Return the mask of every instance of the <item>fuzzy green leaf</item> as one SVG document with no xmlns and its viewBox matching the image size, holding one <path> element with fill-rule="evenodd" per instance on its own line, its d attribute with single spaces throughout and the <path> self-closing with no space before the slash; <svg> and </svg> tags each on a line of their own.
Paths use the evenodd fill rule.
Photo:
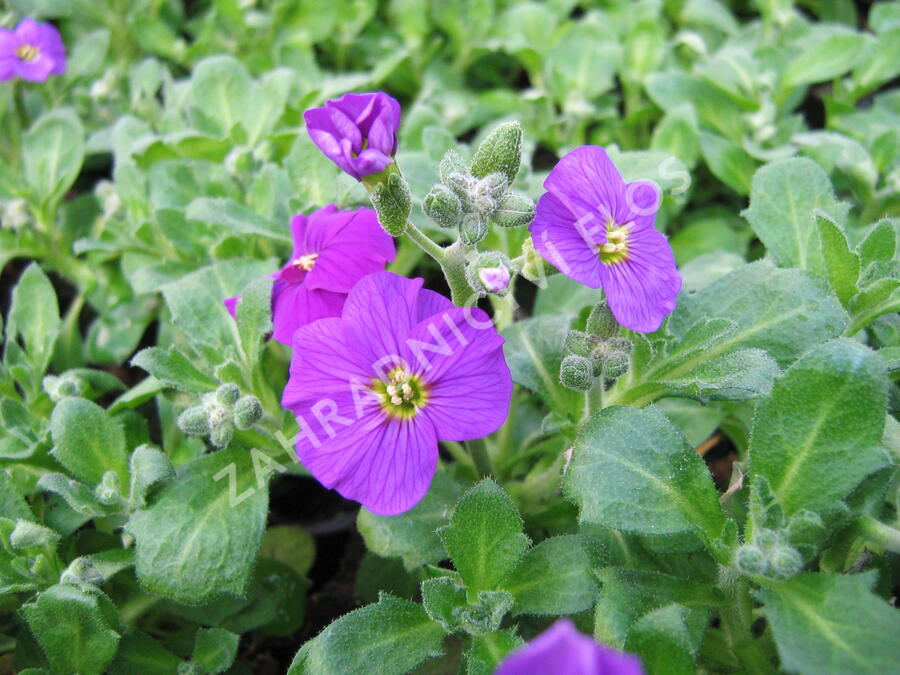
<svg viewBox="0 0 900 675">
<path fill-rule="evenodd" d="M 119 476 L 122 486 L 128 486 L 129 479 L 125 435 L 122 427 L 113 420 L 106 411 L 94 403 L 80 398 L 67 398 L 60 401 L 54 409 L 51 417 L 50 428 L 54 446 L 51 453 L 57 460 L 78 478 L 91 486 L 97 485 L 107 471 L 114 471 Z"/>
</svg>

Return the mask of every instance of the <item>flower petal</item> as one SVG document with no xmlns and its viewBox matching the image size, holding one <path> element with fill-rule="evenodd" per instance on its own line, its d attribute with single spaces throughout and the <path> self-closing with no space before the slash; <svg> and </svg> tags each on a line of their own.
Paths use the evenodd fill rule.
<svg viewBox="0 0 900 675">
<path fill-rule="evenodd" d="M 276 278 L 272 294 L 273 322 L 274 326 L 273 337 L 282 344 L 291 345 L 293 336 L 298 328 L 319 319 L 340 316 L 346 295 L 329 291 L 309 289 L 305 284 L 289 283 Z"/>
<path fill-rule="evenodd" d="M 529 228 L 534 246 L 539 254 L 565 275 L 585 285 L 595 288 L 600 286 L 600 263 L 595 244 L 604 240 L 605 224 L 597 217 L 588 217 L 578 221 L 573 214 L 555 194 L 548 192 L 541 197 L 536 207 L 536 214 L 533 222 Z M 589 215 L 595 212 L 584 212 Z"/>
<path fill-rule="evenodd" d="M 567 154 L 561 159 L 544 182 L 544 187 L 558 198 L 574 216 L 575 220 L 587 218 L 591 212 L 595 212 L 603 219 L 610 217 L 620 223 L 625 223 L 620 218 L 628 213 L 624 198 L 625 184 L 618 170 L 604 149 L 599 146 L 580 146 Z M 600 228 L 606 223 L 600 222 Z"/>
<path fill-rule="evenodd" d="M 628 240 L 628 259 L 612 265 L 601 265 L 602 285 L 612 312 L 617 321 L 626 327 L 637 332 L 648 333 L 657 331 L 664 318 L 674 310 L 676 298 L 681 289 L 682 279 L 676 268 L 673 253 L 664 235 L 652 228 L 637 228 L 630 232 Z"/>
</svg>

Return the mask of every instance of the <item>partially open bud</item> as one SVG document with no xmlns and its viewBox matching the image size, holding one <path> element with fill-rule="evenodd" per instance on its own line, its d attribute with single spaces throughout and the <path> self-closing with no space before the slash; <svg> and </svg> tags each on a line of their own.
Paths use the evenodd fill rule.
<svg viewBox="0 0 900 675">
<path fill-rule="evenodd" d="M 119 503 L 122 499 L 121 488 L 121 480 L 116 472 L 107 470 L 104 474 L 100 482 L 95 489 L 95 495 L 100 503 L 106 506 L 113 506 Z"/>
<path fill-rule="evenodd" d="M 613 316 L 606 302 L 604 301 L 597 304 L 592 310 L 587 320 L 586 326 L 586 330 L 593 334 L 605 338 L 615 337 L 619 331 L 619 325 Z"/>
<path fill-rule="evenodd" d="M 198 405 L 187 409 L 181 413 L 177 419 L 176 424 L 181 431 L 186 434 L 200 436 L 205 435 L 210 432 L 209 416 L 207 410 L 204 406 Z"/>
<path fill-rule="evenodd" d="M 740 571 L 745 574 L 754 576 L 765 575 L 768 570 L 768 560 L 763 550 L 756 546 L 752 545 L 743 545 L 737 551 L 735 558 L 735 564 Z"/>
<path fill-rule="evenodd" d="M 425 198 L 423 202 L 423 211 L 442 228 L 454 228 L 460 224 L 462 217 L 462 206 L 459 199 L 452 189 L 442 184 L 436 184 Z"/>
<path fill-rule="evenodd" d="M 216 400 L 224 406 L 231 406 L 235 404 L 240 397 L 240 390 L 237 385 L 230 383 L 225 383 L 218 387 L 215 393 Z"/>
<path fill-rule="evenodd" d="M 803 561 L 801 556 L 797 550 L 790 546 L 782 545 L 778 545 L 770 552 L 770 562 L 773 572 L 778 576 L 784 578 L 793 576 L 799 572 L 803 566 Z"/>
<path fill-rule="evenodd" d="M 470 214 L 465 217 L 460 228 L 460 236 L 463 242 L 469 245 L 474 245 L 481 241 L 487 234 L 487 224 L 484 219 L 474 214 Z"/>
<path fill-rule="evenodd" d="M 63 398 L 83 396 L 86 390 L 86 383 L 79 377 L 71 373 L 67 373 L 61 376 L 48 375 L 43 378 L 42 383 L 42 387 L 53 402 L 57 402 Z"/>
<path fill-rule="evenodd" d="M 521 125 L 517 122 L 510 122 L 501 125 L 490 134 L 478 147 L 472 161 L 471 172 L 476 178 L 481 178 L 495 172 L 501 172 L 507 179 L 507 184 L 511 185 L 514 181 L 519 170 L 521 162 L 521 150 L 523 133 Z"/>
<path fill-rule="evenodd" d="M 234 407 L 234 423 L 237 428 L 241 430 L 245 430 L 250 428 L 263 416 L 263 410 L 261 404 L 258 398 L 250 394 L 239 399 Z"/>
<path fill-rule="evenodd" d="M 574 354 L 570 354 L 563 359 L 560 368 L 559 379 L 561 384 L 566 387 L 578 391 L 588 391 L 593 385 L 594 379 L 593 366 L 591 359 Z"/>
<path fill-rule="evenodd" d="M 482 293 L 488 293 L 503 296 L 508 292 L 511 276 L 511 264 L 507 256 L 497 251 L 492 251 L 476 254 L 468 263 L 466 269 L 466 280 L 472 288 Z"/>
<path fill-rule="evenodd" d="M 510 192 L 505 195 L 492 215 L 493 222 L 502 227 L 512 228 L 527 225 L 533 221 L 535 213 L 535 204 L 531 199 L 524 195 Z"/>
<path fill-rule="evenodd" d="M 411 196 L 408 184 L 399 173 L 390 173 L 384 181 L 372 187 L 370 195 L 372 203 L 378 215 L 379 222 L 384 230 L 389 234 L 395 237 L 401 236 L 405 232 L 412 206 Z"/>
</svg>

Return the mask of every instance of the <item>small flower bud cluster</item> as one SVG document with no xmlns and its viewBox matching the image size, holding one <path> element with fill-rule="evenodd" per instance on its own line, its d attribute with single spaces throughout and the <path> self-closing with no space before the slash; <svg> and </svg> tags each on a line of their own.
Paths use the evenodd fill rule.
<svg viewBox="0 0 900 675">
<path fill-rule="evenodd" d="M 106 471 L 103 476 L 100 483 L 95 488 L 94 493 L 98 501 L 105 506 L 113 507 L 122 504 L 123 500 L 121 480 L 118 474 L 114 471 Z"/>
<path fill-rule="evenodd" d="M 211 443 L 218 448 L 225 448 L 232 439 L 235 427 L 240 430 L 248 430 L 264 415 L 260 401 L 255 396 L 249 395 L 242 396 L 239 388 L 231 383 L 225 383 L 214 392 L 206 394 L 201 398 L 201 404 L 187 409 L 177 418 L 177 425 L 182 432 L 189 435 L 208 436 Z"/>
<path fill-rule="evenodd" d="M 788 578 L 800 572 L 805 562 L 799 551 L 788 542 L 782 532 L 762 528 L 755 532 L 752 543 L 742 545 L 735 554 L 735 566 L 744 574 L 755 576 L 766 576 L 780 578 Z"/>
<path fill-rule="evenodd" d="M 64 398 L 71 397 L 79 397 L 84 395 L 87 389 L 87 386 L 84 380 L 73 373 L 66 373 L 60 376 L 50 375 L 45 376 L 42 380 L 42 387 L 45 392 L 54 403 Z"/>
<path fill-rule="evenodd" d="M 508 191 L 518 172 L 521 161 L 522 128 L 515 122 L 501 125 L 484 140 L 476 151 L 471 167 L 467 167 L 458 154 L 451 149 L 440 162 L 440 183 L 434 186 L 423 202 L 423 210 L 440 226 L 446 228 L 459 228 L 460 238 L 468 245 L 475 245 L 485 237 L 489 220 L 502 227 L 517 227 L 530 223 L 534 216 L 535 208 L 534 202 L 526 196 Z"/>
<path fill-rule="evenodd" d="M 605 384 L 623 375 L 630 366 L 631 341 L 626 338 L 617 337 L 618 326 L 605 304 L 601 303 L 594 308 L 588 318 L 585 331 L 572 330 L 567 334 L 565 346 L 567 353 L 560 366 L 560 381 L 563 386 L 578 391 L 588 391 L 593 385 L 595 378 L 602 377 Z"/>
<path fill-rule="evenodd" d="M 470 258 L 466 268 L 466 278 L 469 286 L 483 294 L 491 294 L 503 296 L 508 292 L 513 271 L 513 267 L 509 259 L 505 254 L 495 251 L 477 253 Z"/>
</svg>

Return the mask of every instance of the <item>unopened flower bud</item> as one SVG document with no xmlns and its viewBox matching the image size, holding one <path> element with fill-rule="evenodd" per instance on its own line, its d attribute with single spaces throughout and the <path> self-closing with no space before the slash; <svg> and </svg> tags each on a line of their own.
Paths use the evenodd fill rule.
<svg viewBox="0 0 900 675">
<path fill-rule="evenodd" d="M 506 293 L 508 289 L 510 280 L 510 275 L 509 271 L 504 265 L 497 267 L 489 267 L 483 268 L 478 271 L 478 277 L 485 289 L 489 292 L 495 294 L 502 295 Z"/>
<path fill-rule="evenodd" d="M 17 549 L 21 549 L 33 547 L 37 547 L 54 544 L 60 540 L 60 534 L 54 530 L 45 526 L 28 520 L 18 519 L 12 531 L 9 536 L 9 543 L 12 548 Z"/>
<path fill-rule="evenodd" d="M 506 177 L 508 186 L 513 183 L 519 170 L 521 162 L 521 150 L 523 133 L 521 125 L 517 122 L 510 122 L 501 125 L 490 134 L 479 146 L 474 155 L 470 172 L 477 178 L 481 178 L 495 172 L 500 172 Z"/>
<path fill-rule="evenodd" d="M 474 214 L 469 214 L 463 221 L 460 227 L 460 235 L 463 242 L 469 245 L 474 245 L 481 241 L 487 234 L 487 224 L 485 220 Z"/>
<path fill-rule="evenodd" d="M 68 373 L 61 376 L 47 375 L 42 380 L 42 388 L 53 402 L 57 402 L 62 399 L 68 397 L 76 397 L 81 396 L 85 393 L 86 387 L 84 381 L 76 375 Z"/>
<path fill-rule="evenodd" d="M 578 391 L 588 391 L 593 385 L 594 378 L 593 371 L 593 366 L 591 360 L 585 357 L 574 354 L 570 354 L 563 359 L 560 368 L 559 379 L 561 384 L 570 389 Z"/>
<path fill-rule="evenodd" d="M 232 440 L 234 427 L 231 423 L 227 423 L 211 430 L 209 437 L 209 439 L 213 446 L 220 448 L 225 448 Z"/>
<path fill-rule="evenodd" d="M 22 198 L 0 201 L 0 227 L 16 230 L 21 229 L 24 225 L 28 223 L 30 218 L 28 210 L 28 203 Z"/>
<path fill-rule="evenodd" d="M 401 236 L 405 232 L 412 206 L 411 196 L 408 184 L 399 173 L 390 173 L 384 181 L 372 187 L 370 195 L 373 206 L 377 212 L 380 225 L 389 234 L 395 237 Z"/>
<path fill-rule="evenodd" d="M 567 352 L 581 356 L 590 357 L 597 344 L 597 338 L 583 331 L 575 330 L 570 330 L 567 334 L 565 340 L 565 348 Z"/>
<path fill-rule="evenodd" d="M 458 226 L 462 218 L 462 206 L 459 199 L 453 190 L 442 184 L 434 186 L 423 201 L 423 211 L 442 228 L 453 228 Z"/>
<path fill-rule="evenodd" d="M 99 502 L 106 506 L 112 506 L 118 503 L 121 499 L 121 480 L 116 472 L 107 470 L 104 474 L 100 482 L 95 489 L 95 495 Z"/>
<path fill-rule="evenodd" d="M 604 369 L 603 370 L 605 377 L 609 379 L 615 379 L 625 374 L 630 366 L 630 354 L 620 351 L 615 351 L 608 354 L 605 358 L 603 362 Z"/>
<path fill-rule="evenodd" d="M 215 393 L 216 400 L 223 405 L 228 407 L 232 406 L 237 402 L 241 395 L 239 387 L 232 383 L 225 383 L 218 387 Z"/>
<path fill-rule="evenodd" d="M 209 429 L 212 430 L 218 429 L 230 423 L 231 414 L 229 410 L 221 406 L 213 405 L 207 407 L 207 417 Z"/>
<path fill-rule="evenodd" d="M 531 199 L 518 193 L 507 193 L 500 202 L 492 217 L 493 222 L 502 227 L 512 228 L 527 225 L 531 223 L 535 214 L 535 204 Z"/>
<path fill-rule="evenodd" d="M 775 546 L 779 543 L 779 538 L 776 532 L 768 529 L 761 528 L 754 533 L 753 541 L 756 545 L 767 551 L 771 550 Z"/>
<path fill-rule="evenodd" d="M 241 430 L 245 430 L 250 428 L 262 417 L 263 413 L 262 405 L 257 397 L 251 395 L 247 395 L 239 399 L 235 405 L 234 410 L 234 425 Z"/>
<path fill-rule="evenodd" d="M 613 316 L 606 302 L 604 301 L 594 306 L 587 320 L 586 326 L 586 330 L 591 333 L 604 338 L 609 338 L 617 335 L 619 331 L 619 325 Z"/>
<path fill-rule="evenodd" d="M 199 436 L 206 435 L 210 430 L 209 415 L 205 407 L 201 405 L 189 408 L 182 412 L 177 419 L 176 424 L 181 431 L 186 434 Z"/>
<path fill-rule="evenodd" d="M 771 551 L 769 559 L 772 570 L 777 576 L 784 578 L 790 577 L 798 573 L 803 568 L 803 561 L 798 551 L 792 547 L 784 545 L 778 545 Z"/>
<path fill-rule="evenodd" d="M 743 573 L 749 575 L 764 575 L 768 570 L 768 562 L 767 557 L 763 551 L 758 547 L 754 545 L 743 545 L 737 551 L 735 558 L 735 563 L 738 569 Z"/>
</svg>

